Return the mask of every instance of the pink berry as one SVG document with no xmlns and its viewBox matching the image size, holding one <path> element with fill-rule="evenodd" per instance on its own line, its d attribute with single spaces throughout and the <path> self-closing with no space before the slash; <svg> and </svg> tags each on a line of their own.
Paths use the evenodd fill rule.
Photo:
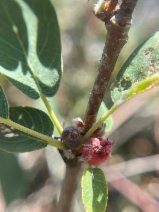
<svg viewBox="0 0 159 212">
<path fill-rule="evenodd" d="M 111 147 L 113 144 L 114 143 L 110 140 L 106 140 L 102 138 L 89 138 L 84 144 L 82 148 L 82 156 L 85 161 L 87 161 L 88 164 L 97 166 L 103 163 L 107 160 L 109 156 L 111 151 Z"/>
</svg>

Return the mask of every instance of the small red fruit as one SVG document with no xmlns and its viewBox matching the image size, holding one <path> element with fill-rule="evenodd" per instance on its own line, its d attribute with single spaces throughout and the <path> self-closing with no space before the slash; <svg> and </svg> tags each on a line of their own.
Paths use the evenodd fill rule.
<svg viewBox="0 0 159 212">
<path fill-rule="evenodd" d="M 108 140 L 106 140 L 102 138 L 89 138 L 84 144 L 82 148 L 82 156 L 85 161 L 87 161 L 88 164 L 97 166 L 103 163 L 107 160 L 110 155 L 111 151 L 111 146 L 113 145 L 113 141 L 106 139 Z"/>
</svg>

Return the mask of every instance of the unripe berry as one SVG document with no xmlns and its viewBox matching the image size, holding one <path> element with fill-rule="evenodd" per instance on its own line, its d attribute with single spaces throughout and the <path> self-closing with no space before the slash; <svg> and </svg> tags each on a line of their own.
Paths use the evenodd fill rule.
<svg viewBox="0 0 159 212">
<path fill-rule="evenodd" d="M 79 134 L 78 129 L 72 126 L 69 126 L 67 127 L 63 130 L 61 138 L 62 140 L 69 149 L 74 150 L 79 144 Z"/>
<path fill-rule="evenodd" d="M 106 140 L 102 138 L 89 138 L 84 144 L 82 148 L 82 156 L 85 161 L 87 161 L 88 164 L 97 166 L 105 162 L 108 158 L 111 152 L 111 147 L 113 144 L 114 143 L 110 140 Z"/>
</svg>

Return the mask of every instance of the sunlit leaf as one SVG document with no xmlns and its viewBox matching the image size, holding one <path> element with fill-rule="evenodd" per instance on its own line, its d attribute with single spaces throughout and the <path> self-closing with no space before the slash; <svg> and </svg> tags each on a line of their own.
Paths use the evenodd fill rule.
<svg viewBox="0 0 159 212">
<path fill-rule="evenodd" d="M 21 132 L 5 125 L 4 124 L 0 124 L 0 148 L 9 152 L 26 152 L 35 150 L 46 147 L 48 145 L 43 141 L 27 134 Z M 41 133 L 45 135 L 51 136 L 53 133 L 53 125 L 50 119 L 47 114 L 37 109 L 28 107 L 14 107 L 10 109 L 10 119 L 15 122 L 21 125 Z"/>
<path fill-rule="evenodd" d="M 62 72 L 61 67 L 61 49 L 59 28 L 55 11 L 50 1 L 48 0 L 0 0 L 0 72 L 12 83 L 19 89 L 31 98 L 35 99 L 39 98 L 39 90 L 35 81 L 36 80 L 40 86 L 40 88 L 45 96 L 50 97 L 54 95 L 57 91 L 59 86 L 60 81 Z"/>
<path fill-rule="evenodd" d="M 9 109 L 8 106 L 9 108 L 7 100 L 1 85 L 0 86 L 0 117 L 4 118 L 8 118 L 9 114 Z"/>
<path fill-rule="evenodd" d="M 108 108 L 106 106 L 104 102 L 102 102 L 99 110 L 97 116 L 97 120 L 96 118 L 97 122 L 104 114 L 108 112 Z M 106 132 L 110 132 L 112 130 L 113 126 L 114 122 L 113 124 L 113 119 L 111 115 L 105 120 L 107 121 L 103 122 L 106 124 Z"/>
<path fill-rule="evenodd" d="M 111 92 L 112 100 L 116 103 L 120 102 L 122 99 L 126 99 L 131 97 L 127 97 L 133 88 L 134 90 L 138 83 L 146 81 L 155 75 L 159 75 L 159 32 L 156 32 L 153 36 L 148 39 L 141 44 L 137 48 L 131 55 L 127 60 L 119 72 L 117 76 L 116 83 L 112 85 Z M 143 92 L 147 90 L 147 86 L 146 85 L 145 89 L 140 87 L 140 91 L 138 92 L 136 89 L 136 93 Z M 151 86 L 152 89 L 155 86 Z"/>
<path fill-rule="evenodd" d="M 127 97 L 125 98 L 129 99 L 136 95 L 136 94 L 144 92 L 154 88 L 158 86 L 159 86 L 159 75 L 155 75 L 145 80 L 138 83 L 131 89 L 129 91 L 127 94 Z"/>
<path fill-rule="evenodd" d="M 106 180 L 104 174 L 101 169 L 97 168 L 93 168 L 89 167 L 84 172 L 82 178 L 82 199 L 86 212 L 105 212 L 107 204 L 107 202 L 108 196 L 107 198 L 108 192 Z"/>
</svg>

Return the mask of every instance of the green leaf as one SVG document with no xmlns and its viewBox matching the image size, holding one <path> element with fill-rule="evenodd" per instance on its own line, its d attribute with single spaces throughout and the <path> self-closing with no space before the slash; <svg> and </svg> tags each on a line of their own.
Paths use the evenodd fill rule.
<svg viewBox="0 0 159 212">
<path fill-rule="evenodd" d="M 26 152 L 35 150 L 46 147 L 48 145 L 43 141 L 27 134 L 21 132 L 10 127 L 3 125 L 5 124 L 0 124 L 0 148 L 9 152 L 16 152 L 14 153 L 22 152 Z M 53 133 L 53 125 L 50 119 L 47 114 L 37 109 L 29 107 L 14 107 L 10 109 L 10 119 L 15 122 L 21 125 L 43 134 L 51 137 Z"/>
<path fill-rule="evenodd" d="M 0 72 L 13 84 L 25 94 L 34 99 L 39 98 L 40 94 L 36 81 L 37 81 L 43 94 L 47 97 L 53 96 L 57 91 L 59 86 L 62 73 L 61 66 L 61 49 L 60 36 L 57 18 L 53 6 L 49 0 L 4 0 L 0 0 Z"/>
<path fill-rule="evenodd" d="M 107 204 L 108 194 L 108 192 L 106 180 L 104 174 L 101 169 L 97 168 L 93 168 L 89 167 L 84 172 L 82 178 L 82 199 L 86 212 L 105 212 Z"/>
<path fill-rule="evenodd" d="M 7 100 L 2 87 L 0 84 L 0 117 L 5 118 L 7 119 L 9 115 L 9 108 Z"/>
<path fill-rule="evenodd" d="M 111 90 L 111 96 L 114 103 L 118 103 L 124 99 L 127 99 L 127 96 L 131 89 L 134 89 L 137 85 L 139 83 L 143 81 L 147 80 L 155 75 L 159 75 L 159 32 L 156 32 L 153 36 L 148 39 L 138 46 L 137 48 L 130 56 L 124 64 L 117 76 L 116 83 L 112 85 Z M 139 92 L 143 92 L 147 90 L 148 89 L 141 89 L 143 90 Z"/>
<path fill-rule="evenodd" d="M 102 102 L 97 115 L 97 120 L 96 118 L 97 122 L 102 116 L 108 112 L 108 108 L 106 106 L 104 102 Z M 105 122 L 106 126 L 106 132 L 110 132 L 112 130 L 113 126 L 114 122 L 113 124 L 113 119 L 111 115 L 105 120 L 104 124 Z"/>
<path fill-rule="evenodd" d="M 2 188 L 2 189 L 5 199 L 7 205 L 11 203 L 13 201 L 19 198 L 22 198 L 24 195 L 27 189 L 27 183 L 24 172 L 23 171 L 20 166 L 17 158 L 15 155 L 6 153 L 6 152 L 0 150 L 0 180 Z"/>
<path fill-rule="evenodd" d="M 131 89 L 129 91 L 127 94 L 126 100 L 127 98 L 127 100 L 131 98 L 137 94 L 140 93 L 147 91 L 156 87 L 159 86 L 159 75 L 156 75 L 152 76 L 152 77 L 138 83 Z"/>
</svg>

